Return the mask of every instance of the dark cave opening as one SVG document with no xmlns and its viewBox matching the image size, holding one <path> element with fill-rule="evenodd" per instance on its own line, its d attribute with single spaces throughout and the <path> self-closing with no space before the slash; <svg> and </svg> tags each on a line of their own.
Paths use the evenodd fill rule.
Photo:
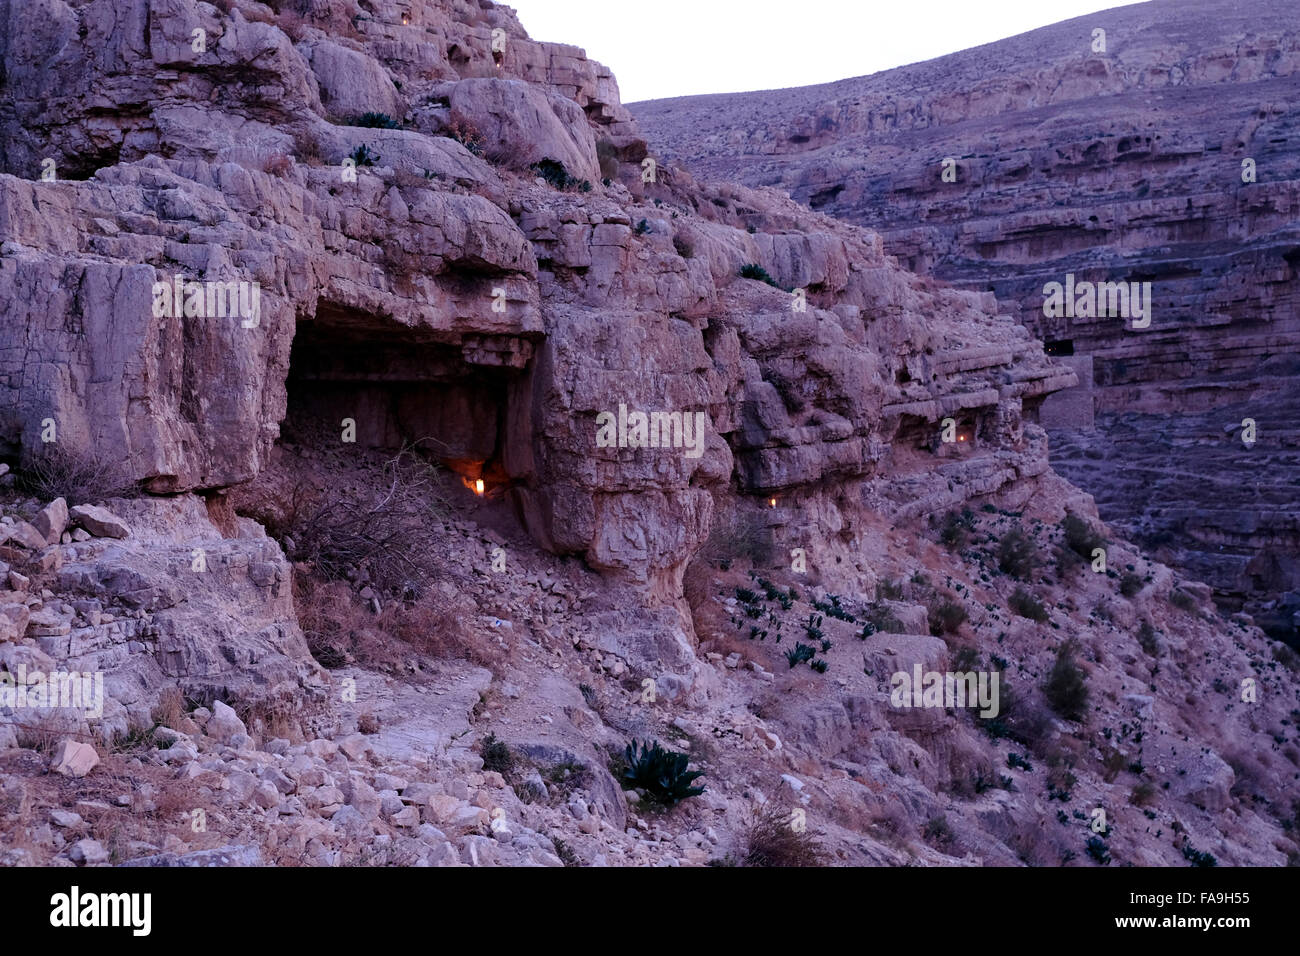
<svg viewBox="0 0 1300 956">
<path fill-rule="evenodd" d="M 485 365 L 467 360 L 467 346 L 423 331 L 323 306 L 314 320 L 300 322 L 294 338 L 287 381 L 287 411 L 282 433 L 286 439 L 309 445 L 325 442 L 355 443 L 362 448 L 395 451 L 408 447 L 459 476 L 467 487 L 480 492 L 503 492 L 512 482 L 506 464 L 512 393 L 523 377 L 522 369 L 504 365 Z"/>
</svg>

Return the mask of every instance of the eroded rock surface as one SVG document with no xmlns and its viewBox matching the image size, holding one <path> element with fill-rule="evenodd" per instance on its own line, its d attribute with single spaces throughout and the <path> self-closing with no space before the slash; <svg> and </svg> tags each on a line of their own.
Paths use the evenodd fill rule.
<svg viewBox="0 0 1300 956">
<path fill-rule="evenodd" d="M 1296 765 L 1294 660 L 1245 621 L 1217 617 L 1202 586 L 1143 556 L 1098 521 L 1092 499 L 1050 470 L 1040 406 L 1076 380 L 990 295 L 906 273 L 874 233 L 810 211 L 775 191 L 704 183 L 656 154 L 621 105 L 612 75 L 575 48 L 530 41 L 507 8 L 463 1 L 287 4 L 48 0 L 34 25 L 25 6 L 0 0 L 4 95 L 0 109 L 0 448 L 23 484 L 0 468 L 0 664 L 5 675 L 71 670 L 104 676 L 104 712 L 0 706 L 0 831 L 27 835 L 0 863 L 686 865 L 746 857 L 747 823 L 759 809 L 804 810 L 828 863 L 1080 865 L 1088 808 L 1103 805 L 1118 823 L 1111 850 L 1124 863 L 1181 863 L 1193 849 L 1232 863 L 1280 864 L 1295 853 L 1287 791 Z M 449 477 L 417 504 L 422 524 L 400 545 L 434 567 L 425 589 L 365 579 L 355 566 L 322 585 L 285 530 L 308 482 L 360 502 L 392 492 L 385 459 L 414 443 Z M 942 708 L 900 708 L 890 698 L 893 669 L 997 670 L 1015 683 L 1004 726 Z M 623 746 L 660 739 L 706 770 L 706 791 L 661 817 L 618 781 Z M 82 488 L 61 507 L 29 490 L 59 452 L 84 463 L 110 455 L 135 496 Z M 1049 713 L 1042 689 L 1067 638 L 1092 694 L 1082 713 Z M 1051 560 L 1067 511 L 1105 538 L 1110 570 Z M 51 752 L 67 738 L 96 748 L 78 793 L 50 783 Z M 165 301 L 183 281 L 243 283 L 220 316 Z M 621 440 L 652 412 L 669 414 L 658 448 Z M 1014 579 L 999 542 L 1024 536 Z M 341 624 L 321 613 L 327 589 L 343 599 Z M 786 656 L 806 640 L 817 670 Z"/>
<path fill-rule="evenodd" d="M 1104 503 L 1108 520 L 1144 511 L 1155 533 L 1176 536 L 1177 563 L 1214 584 L 1227 606 L 1263 608 L 1300 584 L 1293 572 L 1268 584 L 1241 574 L 1217 547 L 1227 539 L 1229 556 L 1286 564 L 1296 547 L 1297 495 L 1256 496 L 1236 477 L 1252 473 L 1261 452 L 1290 460 L 1296 455 L 1295 356 L 1300 339 L 1300 167 L 1293 102 L 1300 85 L 1300 41 L 1294 7 L 1246 8 L 1228 0 L 1156 1 L 1093 14 L 921 64 L 816 87 L 749 94 L 695 97 L 638 104 L 633 108 L 646 133 L 669 155 L 712 177 L 781 188 L 810 207 L 881 231 L 887 251 L 909 268 L 971 289 L 988 290 L 1056 354 L 1087 360 L 1083 386 L 1103 425 L 1136 414 L 1163 421 L 1145 448 L 1109 434 L 1097 437 L 1097 452 L 1111 467 L 1068 470 Z M 1045 287 L 1070 275 L 1081 282 L 1151 283 L 1150 314 L 1044 315 Z M 1238 405 L 1272 433 L 1252 450 L 1226 443 L 1198 458 L 1174 454 L 1167 471 L 1151 470 L 1152 446 L 1201 442 L 1201 415 L 1225 426 Z M 1189 528 L 1182 516 L 1204 498 L 1204 485 L 1179 480 L 1187 464 L 1201 472 L 1226 456 L 1213 506 L 1199 516 L 1211 529 Z M 1132 494 L 1136 474 L 1157 475 L 1163 499 L 1152 503 Z M 1080 406 L 1053 417 L 1061 427 L 1091 426 L 1092 408 Z"/>
</svg>

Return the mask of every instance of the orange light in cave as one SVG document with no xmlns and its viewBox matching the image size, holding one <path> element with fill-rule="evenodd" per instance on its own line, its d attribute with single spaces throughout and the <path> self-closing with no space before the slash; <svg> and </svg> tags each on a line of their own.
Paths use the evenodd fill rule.
<svg viewBox="0 0 1300 956">
<path fill-rule="evenodd" d="M 481 478 L 474 481 L 474 490 L 477 495 L 482 496 L 485 491 L 485 481 Z"/>
<path fill-rule="evenodd" d="M 967 441 L 967 436 L 963 435 L 959 435 L 959 439 L 958 437 L 959 442 L 963 442 Z"/>
<path fill-rule="evenodd" d="M 777 505 L 777 498 L 769 498 L 769 506 L 774 509 Z"/>
</svg>

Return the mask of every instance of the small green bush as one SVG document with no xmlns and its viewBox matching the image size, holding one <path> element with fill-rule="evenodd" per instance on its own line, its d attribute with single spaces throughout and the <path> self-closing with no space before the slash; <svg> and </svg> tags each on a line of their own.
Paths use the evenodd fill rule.
<svg viewBox="0 0 1300 956">
<path fill-rule="evenodd" d="M 1000 570 L 1018 579 L 1026 579 L 1033 574 L 1039 563 L 1039 556 L 1033 540 L 1017 525 L 1000 540 L 997 550 L 997 558 Z"/>
<path fill-rule="evenodd" d="M 949 599 L 945 599 L 928 607 L 928 621 L 930 629 L 932 635 L 939 636 L 947 634 L 955 634 L 960 627 L 967 619 L 967 612 L 962 605 Z"/>
<path fill-rule="evenodd" d="M 954 511 L 948 513 L 945 517 L 939 532 L 939 541 L 947 547 L 954 550 L 963 547 L 967 542 L 974 523 L 974 515 L 968 507 L 959 512 Z"/>
<path fill-rule="evenodd" d="M 353 150 L 350 156 L 356 167 L 373 167 L 380 158 L 379 154 L 372 152 L 367 145 L 361 144 Z"/>
<path fill-rule="evenodd" d="M 1007 756 L 1007 766 L 1014 769 L 1021 769 L 1027 772 L 1032 772 L 1033 768 L 1031 763 L 1023 756 L 1014 752 L 1010 752 Z"/>
<path fill-rule="evenodd" d="M 889 600 L 900 600 L 903 596 L 903 589 L 901 584 L 897 583 L 890 579 L 882 579 L 877 583 L 876 592 L 876 601 Z"/>
<path fill-rule="evenodd" d="M 509 775 L 514 768 L 514 757 L 508 745 L 496 737 L 494 733 L 489 733 L 480 743 L 480 755 L 483 761 L 483 766 L 485 770 L 498 772 L 504 776 Z"/>
<path fill-rule="evenodd" d="M 359 127 L 383 129 L 400 129 L 402 125 L 386 113 L 369 111 L 355 118 L 351 125 Z"/>
<path fill-rule="evenodd" d="M 1144 583 L 1142 577 L 1132 572 L 1126 572 L 1121 576 L 1120 587 L 1120 592 L 1124 597 L 1131 598 L 1135 596 L 1143 589 Z"/>
<path fill-rule="evenodd" d="M 650 748 L 641 743 L 638 753 L 638 742 L 634 739 L 626 748 L 623 756 L 627 766 L 622 778 L 625 789 L 643 789 L 653 799 L 666 806 L 672 806 L 688 798 L 705 792 L 705 787 L 692 785 L 695 780 L 703 775 L 702 771 L 689 770 L 689 758 L 686 754 L 665 750 L 655 740 Z"/>
<path fill-rule="evenodd" d="M 900 633 L 904 632 L 904 626 L 891 609 L 886 606 L 878 604 L 867 607 L 865 614 L 868 626 L 872 629 L 869 633 L 864 631 L 863 638 L 877 632 Z"/>
<path fill-rule="evenodd" d="M 1044 688 L 1048 702 L 1057 713 L 1071 720 L 1081 720 L 1086 712 L 1089 694 L 1086 684 L 1086 675 L 1075 661 L 1077 646 L 1073 641 L 1067 641 L 1058 648 L 1054 664 Z"/>
<path fill-rule="evenodd" d="M 1094 835 L 1088 839 L 1086 846 L 1087 854 L 1100 865 L 1106 865 L 1111 862 L 1111 858 L 1107 844 L 1098 836 Z"/>
<path fill-rule="evenodd" d="M 1088 560 L 1092 560 L 1094 549 L 1106 547 L 1106 539 L 1085 520 L 1071 513 L 1066 515 L 1060 523 L 1066 545 L 1079 556 Z"/>
<path fill-rule="evenodd" d="M 533 164 L 531 168 L 554 189 L 562 191 L 574 191 L 588 192 L 592 189 L 590 182 L 586 180 L 578 180 L 569 173 L 563 163 L 549 158 L 545 158 L 538 162 Z"/>
<path fill-rule="evenodd" d="M 775 288 L 782 288 L 771 275 L 760 265 L 751 263 L 743 266 L 740 271 L 740 277 L 763 282 Z"/>
<path fill-rule="evenodd" d="M 1169 601 L 1175 607 L 1183 611 L 1190 613 L 1197 610 L 1197 604 L 1195 598 L 1189 593 L 1180 589 L 1174 589 L 1170 595 Z"/>
<path fill-rule="evenodd" d="M 1145 653 L 1152 657 L 1158 657 L 1161 652 L 1161 647 L 1156 630 L 1149 620 L 1145 619 L 1141 622 L 1137 636 L 1138 642 Z"/>
<path fill-rule="evenodd" d="M 795 646 L 784 653 L 791 669 L 806 661 L 811 661 L 815 656 L 816 652 L 814 648 L 798 641 Z"/>
<path fill-rule="evenodd" d="M 1199 851 L 1189 843 L 1184 843 L 1182 851 L 1185 858 L 1195 867 L 1217 867 L 1217 860 L 1211 853 Z"/>
<path fill-rule="evenodd" d="M 1049 619 L 1049 613 L 1041 602 L 1022 587 L 1017 587 L 1008 601 L 1008 606 L 1015 614 L 1039 623 L 1046 623 Z"/>
<path fill-rule="evenodd" d="M 1069 547 L 1056 547 L 1055 552 L 1055 569 L 1058 580 L 1067 581 L 1076 573 L 1088 563 Z"/>
</svg>

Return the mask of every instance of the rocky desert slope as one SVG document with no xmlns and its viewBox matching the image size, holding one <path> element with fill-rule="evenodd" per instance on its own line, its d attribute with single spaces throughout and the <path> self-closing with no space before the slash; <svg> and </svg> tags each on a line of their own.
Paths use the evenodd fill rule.
<svg viewBox="0 0 1300 956">
<path fill-rule="evenodd" d="M 1214 587 L 1222 607 L 1249 610 L 1277 636 L 1300 645 L 1300 412 L 1295 384 L 1300 371 L 1300 153 L 1295 149 L 1300 81 L 1300 5 L 1291 0 L 1262 7 L 1230 0 L 1157 0 L 1093 14 L 928 62 L 812 88 L 646 102 L 633 108 L 647 135 L 669 156 L 712 178 L 780 188 L 810 207 L 873 228 L 903 265 L 970 289 L 987 291 L 1079 374 L 1088 395 L 1052 410 L 1053 467 L 1096 496 L 1104 516 L 1136 541 Z M 1071 275 L 1079 282 L 1151 283 L 1150 314 L 1044 314 L 1045 286 Z M 1242 443 L 1242 422 L 1256 421 L 1256 441 Z"/>
<path fill-rule="evenodd" d="M 1297 657 L 1241 616 L 1225 620 L 1203 586 L 1141 553 L 1100 521 L 1091 498 L 1051 471 L 1038 413 L 1048 397 L 1078 380 L 989 295 L 907 273 L 871 232 L 805 209 L 777 191 L 706 183 L 661 157 L 620 103 L 613 76 L 574 47 L 530 41 L 508 8 L 482 2 L 0 1 L 0 482 L 0 695 L 0 859 L 9 864 L 278 865 L 1283 864 L 1296 858 Z M 896 674 L 977 673 L 1000 688 L 993 707 L 898 696 Z M 690 796 L 676 767 L 628 781 L 631 742 L 657 741 L 701 774 Z M 50 674 L 87 676 L 81 702 L 41 698 Z M 640 439 L 636 414 L 678 415 L 653 443 Z"/>
</svg>

